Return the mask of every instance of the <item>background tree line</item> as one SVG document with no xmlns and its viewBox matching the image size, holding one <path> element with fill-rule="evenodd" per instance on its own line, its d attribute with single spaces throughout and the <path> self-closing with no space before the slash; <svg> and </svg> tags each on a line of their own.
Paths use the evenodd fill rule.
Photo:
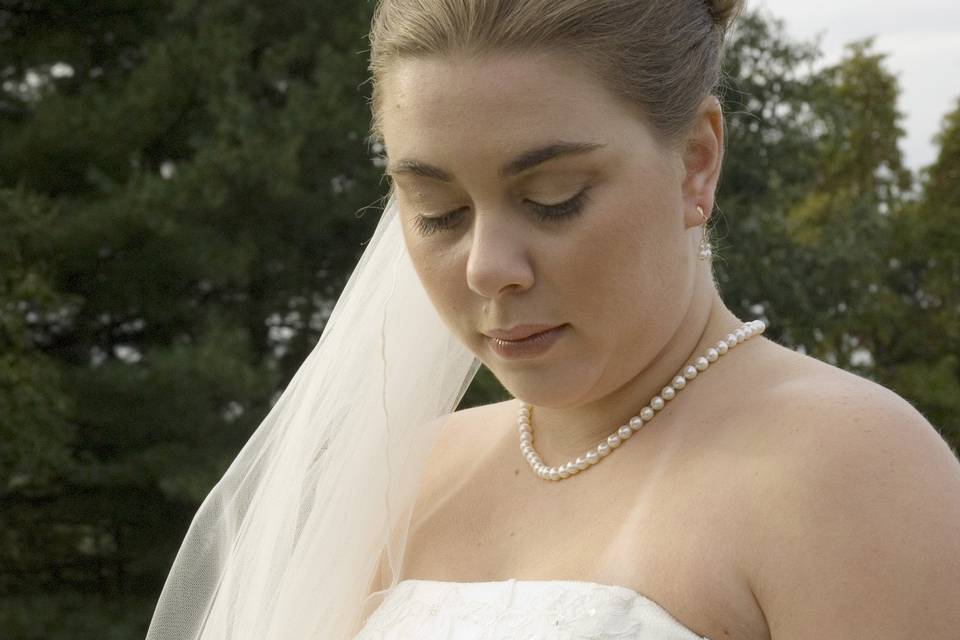
<svg viewBox="0 0 960 640">
<path fill-rule="evenodd" d="M 384 187 L 375 152 L 363 143 L 369 121 L 365 39 L 373 4 L 351 0 L 66 0 L 59 3 L 17 0 L 0 5 L 0 603 L 0 637 L 12 639 L 140 638 L 189 520 L 315 342 L 378 217 Z M 814 72 L 820 53 L 814 45 L 787 39 L 779 22 L 747 13 L 730 39 L 722 99 L 727 116 L 727 153 L 718 199 L 716 269 L 725 300 L 742 316 L 768 318 L 770 338 L 892 387 L 922 411 L 955 449 L 960 440 L 960 100 L 943 121 L 937 161 L 915 176 L 901 162 L 897 81 L 869 40 L 850 44 L 841 63 Z M 461 406 L 498 400 L 505 391 L 482 369 Z"/>
</svg>

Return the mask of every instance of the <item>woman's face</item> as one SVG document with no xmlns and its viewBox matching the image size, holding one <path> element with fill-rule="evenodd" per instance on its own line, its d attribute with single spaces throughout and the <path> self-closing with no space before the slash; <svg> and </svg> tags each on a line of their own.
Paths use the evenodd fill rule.
<svg viewBox="0 0 960 640">
<path fill-rule="evenodd" d="M 673 334 L 692 299 L 697 231 L 684 213 L 684 165 L 678 154 L 658 145 L 645 123 L 592 79 L 584 68 L 550 54 L 471 59 L 429 58 L 400 60 L 383 79 L 382 129 L 407 249 L 423 286 L 446 324 L 516 397 L 543 406 L 569 406 L 600 397 L 623 385 L 651 362 Z M 518 359 L 499 356 L 484 333 L 525 324 L 565 325 L 556 342 L 542 355 Z"/>
</svg>

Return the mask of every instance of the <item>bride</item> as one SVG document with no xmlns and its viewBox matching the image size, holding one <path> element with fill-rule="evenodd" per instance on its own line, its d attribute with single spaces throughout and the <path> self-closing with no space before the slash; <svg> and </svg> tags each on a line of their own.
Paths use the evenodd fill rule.
<svg viewBox="0 0 960 640">
<path fill-rule="evenodd" d="M 715 95 L 725 31 L 740 7 L 734 0 L 382 0 L 371 30 L 373 134 L 384 146 L 391 193 L 379 226 L 313 353 L 199 511 L 169 575 L 148 639 L 603 638 L 684 639 L 955 638 L 960 619 L 960 465 L 933 427 L 904 400 L 883 387 L 769 341 L 762 320 L 741 321 L 724 305 L 713 278 L 707 230 L 724 153 L 723 116 Z M 497 376 L 514 400 L 453 412 L 481 361 Z"/>
</svg>

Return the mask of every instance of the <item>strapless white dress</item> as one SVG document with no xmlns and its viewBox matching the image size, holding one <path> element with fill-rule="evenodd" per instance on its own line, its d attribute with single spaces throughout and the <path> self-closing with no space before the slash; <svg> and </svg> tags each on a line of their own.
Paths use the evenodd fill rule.
<svg viewBox="0 0 960 640">
<path fill-rule="evenodd" d="M 627 587 L 578 581 L 530 580 L 513 579 L 487 582 L 455 582 L 411 579 L 401 581 L 385 595 L 383 602 L 370 616 L 354 640 L 567 640 L 584 639 L 607 640 L 708 640 L 683 625 L 657 603 Z"/>
</svg>

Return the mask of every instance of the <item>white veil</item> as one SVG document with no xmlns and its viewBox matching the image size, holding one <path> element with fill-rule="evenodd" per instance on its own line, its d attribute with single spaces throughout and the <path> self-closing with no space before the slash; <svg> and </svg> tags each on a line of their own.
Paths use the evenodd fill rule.
<svg viewBox="0 0 960 640">
<path fill-rule="evenodd" d="M 383 586 L 396 584 L 413 504 L 426 457 L 444 417 L 456 408 L 480 363 L 447 329 L 429 300 L 407 255 L 394 199 L 390 198 L 370 243 L 349 280 L 319 340 L 274 406 L 198 509 L 168 575 L 149 628 L 146 640 L 346 640 L 386 593 L 382 590 L 367 598 L 369 587 L 383 556 Z"/>
</svg>

